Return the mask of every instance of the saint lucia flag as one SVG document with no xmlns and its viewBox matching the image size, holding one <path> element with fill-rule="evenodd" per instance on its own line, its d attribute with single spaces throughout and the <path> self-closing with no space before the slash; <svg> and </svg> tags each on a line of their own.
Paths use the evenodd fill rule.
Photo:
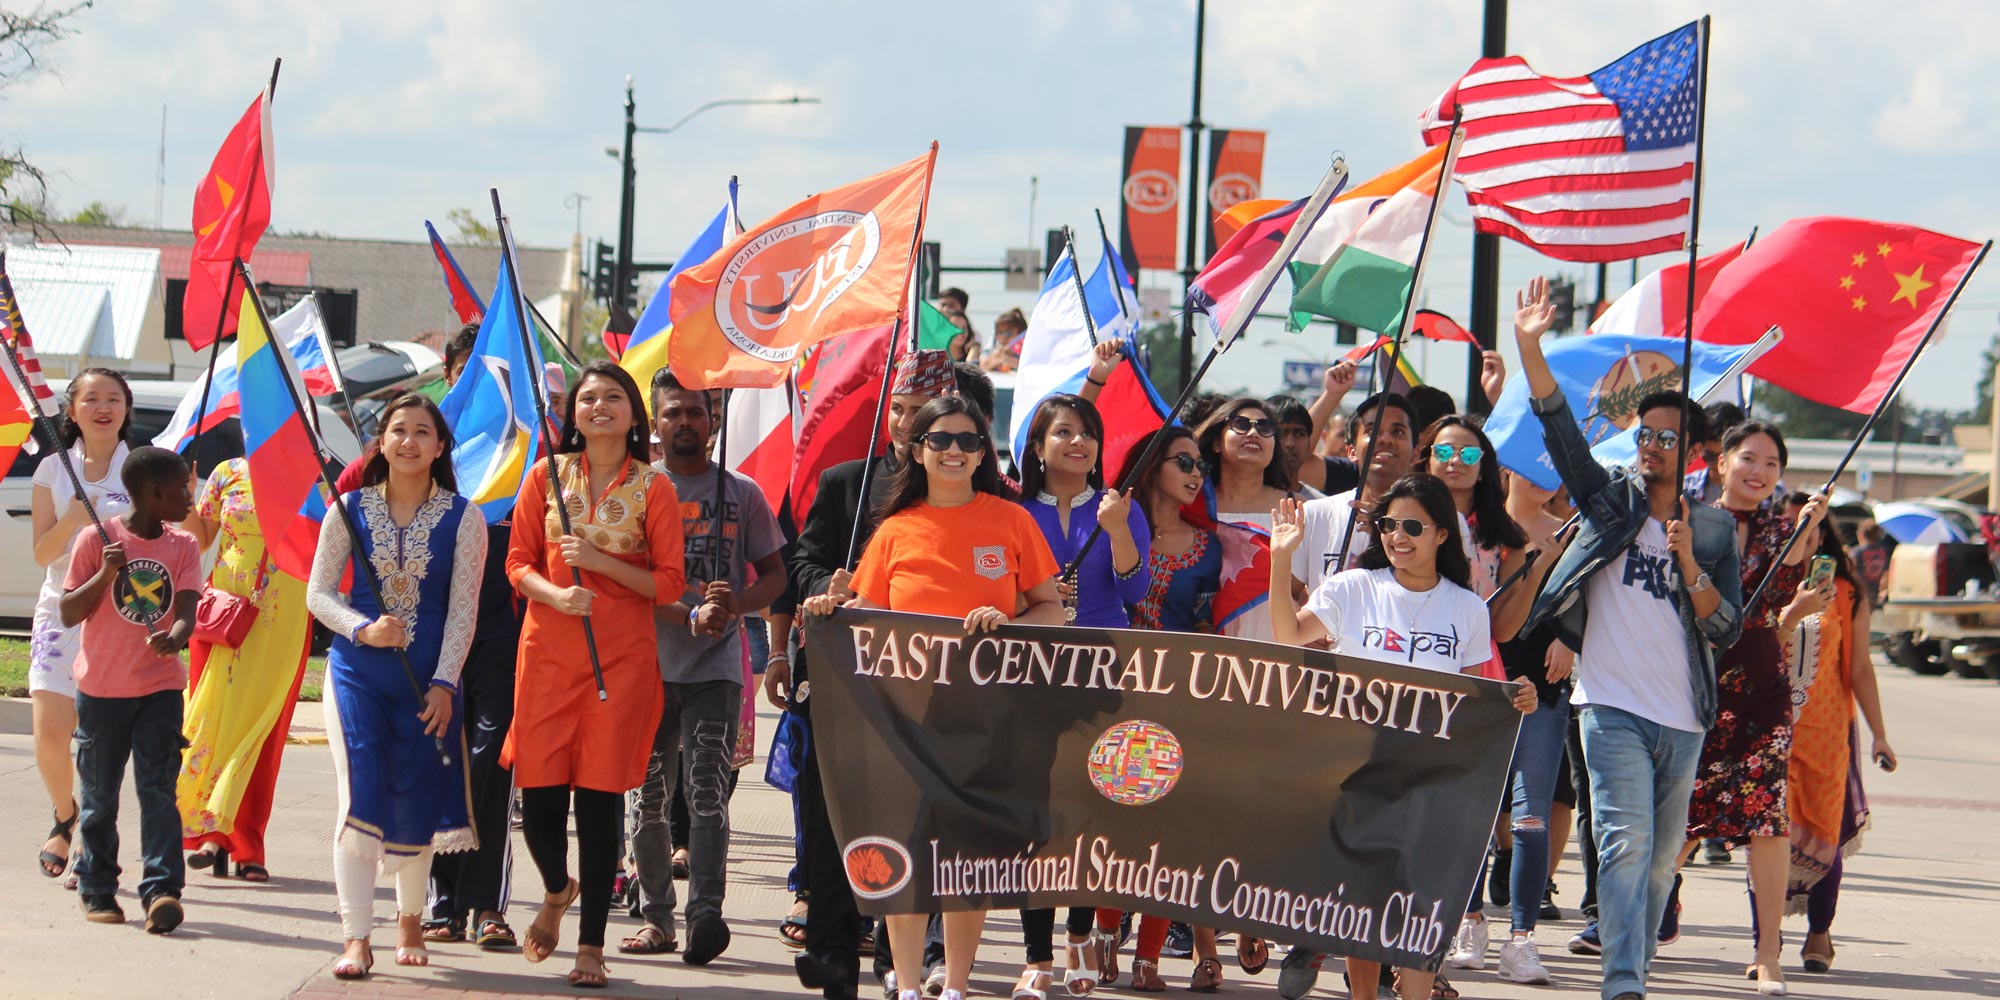
<svg viewBox="0 0 2000 1000">
<path fill-rule="evenodd" d="M 514 298 L 517 294 L 503 261 L 495 291 L 462 376 L 439 404 L 456 440 L 452 458 L 460 490 L 480 509 L 488 524 L 498 523 L 510 516 L 525 473 L 537 454 L 540 438 L 534 393 L 544 365 L 538 346 L 525 347 Z"/>
</svg>

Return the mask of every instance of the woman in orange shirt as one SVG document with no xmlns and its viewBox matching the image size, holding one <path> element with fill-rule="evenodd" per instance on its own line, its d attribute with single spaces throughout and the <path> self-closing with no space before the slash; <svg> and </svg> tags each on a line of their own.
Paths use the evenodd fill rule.
<svg viewBox="0 0 2000 1000">
<path fill-rule="evenodd" d="M 829 614 L 837 604 L 962 618 L 967 631 L 986 631 L 1003 624 L 1062 625 L 1066 619 L 1054 578 L 1059 568 L 1033 516 L 1005 495 L 984 417 L 961 396 L 945 396 L 926 404 L 916 415 L 909 440 L 918 461 L 904 463 L 893 482 L 876 531 L 854 574 L 836 572 L 830 592 L 806 600 L 808 614 Z M 946 980 L 942 1000 L 963 1000 L 985 917 L 985 911 L 944 913 Z M 921 958 L 927 917 L 921 914 L 886 917 L 900 1000 L 916 1000 L 923 977 Z"/>
<path fill-rule="evenodd" d="M 562 914 L 581 894 L 582 908 L 575 969 L 567 977 L 574 986 L 601 987 L 607 984 L 602 949 L 618 855 L 623 794 L 642 784 L 663 706 L 653 607 L 678 598 L 684 591 L 684 545 L 678 499 L 670 480 L 650 467 L 650 436 L 638 410 L 642 398 L 630 375 L 607 361 L 586 366 L 566 400 L 555 464 L 570 522 L 567 534 L 552 499 L 548 463 L 538 462 L 527 474 L 514 512 L 507 578 L 528 601 L 522 638 L 514 723 L 502 755 L 522 793 L 523 837 L 543 878 L 546 898 L 522 945 L 529 962 L 541 962 L 554 950 Z M 600 701 L 584 635 L 585 616 L 610 626 L 593 630 L 607 698 Z M 581 882 L 567 874 L 567 832 L 573 789 Z"/>
</svg>

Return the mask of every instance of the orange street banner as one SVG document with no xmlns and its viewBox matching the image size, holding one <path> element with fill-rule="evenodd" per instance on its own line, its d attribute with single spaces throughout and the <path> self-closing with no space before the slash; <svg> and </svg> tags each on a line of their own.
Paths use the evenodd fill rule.
<svg viewBox="0 0 2000 1000">
<path fill-rule="evenodd" d="M 1213 257 L 1215 250 L 1229 238 L 1218 230 L 1218 220 L 1222 214 L 1242 202 L 1261 199 L 1261 177 L 1266 137 L 1264 131 L 1215 129 L 1211 132 L 1208 150 L 1208 184 L 1204 258 Z"/>
<path fill-rule="evenodd" d="M 805 199 L 741 234 L 706 261 L 675 276 L 671 288 L 671 334 L 667 362 L 684 384 L 712 388 L 769 387 L 782 384 L 791 365 L 805 349 L 829 338 L 890 326 L 903 309 L 936 155 L 935 142 L 928 153 L 885 172 Z"/>
<path fill-rule="evenodd" d="M 1173 270 L 1176 266 L 1176 234 L 1178 225 L 1181 130 L 1176 127 L 1126 127 L 1121 202 L 1120 252 L 1129 268 Z"/>
</svg>

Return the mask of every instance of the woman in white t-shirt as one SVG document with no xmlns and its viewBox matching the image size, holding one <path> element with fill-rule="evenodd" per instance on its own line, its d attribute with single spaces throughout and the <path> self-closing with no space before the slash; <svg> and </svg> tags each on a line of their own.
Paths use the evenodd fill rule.
<svg viewBox="0 0 2000 1000">
<path fill-rule="evenodd" d="M 45 570 L 32 621 L 29 682 L 37 765 L 51 801 L 55 823 L 37 858 L 44 875 L 59 878 L 69 866 L 77 808 L 73 795 L 74 770 L 69 746 L 76 727 L 74 664 L 81 628 L 63 628 L 58 611 L 72 541 L 79 532 L 90 530 L 90 514 L 76 501 L 76 491 L 59 456 L 47 455 L 34 470 L 31 489 L 32 557 Z M 127 451 L 132 395 L 121 374 L 104 368 L 87 368 L 67 385 L 64 412 L 59 418 L 59 442 L 82 481 L 83 491 L 100 522 L 124 514 L 132 505 L 119 476 Z"/>
<path fill-rule="evenodd" d="M 1451 491 L 1439 478 L 1419 472 L 1399 479 L 1383 496 L 1372 511 L 1375 530 L 1357 568 L 1327 577 L 1310 595 L 1304 608 L 1297 607 L 1290 590 L 1290 558 L 1304 536 L 1298 503 L 1287 499 L 1273 513 L 1270 617 L 1275 642 L 1304 646 L 1331 635 L 1334 652 L 1423 669 L 1477 675 L 1493 654 L 1490 617 L 1483 601 L 1467 587 L 1470 574 Z M 1404 996 L 1429 996 L 1434 973 L 1408 968 L 1401 971 Z M 1378 982 L 1379 963 L 1347 959 L 1348 980 L 1359 987 Z M 1522 713 L 1533 712 L 1538 698 L 1532 684 L 1516 683 L 1512 703 Z"/>
</svg>

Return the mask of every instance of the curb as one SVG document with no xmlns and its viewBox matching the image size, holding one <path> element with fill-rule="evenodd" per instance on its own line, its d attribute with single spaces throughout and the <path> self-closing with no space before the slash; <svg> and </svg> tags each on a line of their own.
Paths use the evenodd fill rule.
<svg viewBox="0 0 2000 1000">
<path fill-rule="evenodd" d="M 0 734 L 9 735 L 33 735 L 32 709 L 32 699 L 24 697 L 0 697 Z"/>
</svg>

